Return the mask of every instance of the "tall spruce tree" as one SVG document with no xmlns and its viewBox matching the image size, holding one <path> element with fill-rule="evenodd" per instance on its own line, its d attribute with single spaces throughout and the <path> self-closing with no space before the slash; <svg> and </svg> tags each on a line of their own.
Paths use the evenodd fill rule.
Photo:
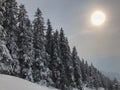
<svg viewBox="0 0 120 90">
<path fill-rule="evenodd" d="M 5 11 L 5 4 L 3 0 L 0 0 L 0 73 L 5 74 L 9 74 L 10 75 L 13 71 L 12 64 L 14 63 L 12 58 L 11 57 L 11 56 L 7 47 L 6 46 L 6 34 L 5 30 L 3 26 L 3 22 L 5 18 L 3 14 Z"/>
<path fill-rule="evenodd" d="M 48 86 L 53 84 L 51 77 L 51 72 L 48 67 L 50 57 L 49 59 L 49 57 L 47 53 L 46 54 L 45 46 L 45 42 L 44 27 L 44 21 L 42 15 L 42 13 L 38 7 L 36 14 L 35 12 L 35 18 L 33 22 L 34 26 L 33 24 L 34 30 L 34 36 L 33 43 L 35 55 L 34 56 L 33 67 L 32 65 L 33 70 L 33 74 L 34 82 L 41 84 L 45 84 L 48 85 Z"/>
<path fill-rule="evenodd" d="M 17 18 L 16 20 L 17 12 L 17 8 L 18 10 L 17 6 L 17 2 L 14 0 L 2 0 L 3 2 L 4 8 L 3 17 L 4 15 L 3 26 L 6 33 L 6 39 L 5 37 L 6 41 L 6 45 L 10 54 L 11 58 L 14 60 L 11 66 L 12 66 L 13 70 L 11 73 L 11 75 L 13 75 L 17 76 L 19 72 L 19 63 L 17 57 L 17 47 L 16 43 L 17 35 L 16 37 L 15 32 L 17 28 L 16 23 L 17 25 Z"/>
<path fill-rule="evenodd" d="M 60 50 L 61 54 L 61 59 L 63 63 L 65 73 L 64 71 L 64 74 L 63 74 L 66 79 L 64 79 L 64 83 L 66 83 L 63 85 L 68 87 L 68 89 L 69 89 L 73 87 L 74 85 L 74 76 L 73 72 L 74 74 L 73 67 L 73 63 L 71 55 L 70 47 L 69 47 L 67 38 L 65 37 L 63 29 L 61 27 L 60 36 L 60 48 L 61 52 Z"/>
<path fill-rule="evenodd" d="M 87 62 L 85 65 L 85 61 L 86 60 L 82 59 L 80 67 L 81 67 L 82 75 L 82 81 L 85 83 L 87 80 Z"/>
<path fill-rule="evenodd" d="M 18 52 L 18 57 L 20 64 L 21 69 L 20 70 L 20 77 L 26 79 L 30 81 L 33 81 L 32 74 L 32 69 L 31 69 L 33 58 L 33 52 L 32 48 L 33 50 L 32 40 L 33 42 L 32 37 L 32 33 L 30 20 L 28 19 L 27 12 L 25 9 L 24 5 L 21 4 L 19 7 L 18 18 L 18 26 L 17 35 L 18 39 L 17 37 Z"/>
<path fill-rule="evenodd" d="M 16 50 L 17 52 L 17 47 L 16 42 L 17 38 L 16 33 L 17 27 L 16 23 L 17 25 L 17 13 L 18 9 L 16 0 L 5 0 L 4 5 L 5 3 L 5 10 L 4 14 L 5 20 L 4 18 L 3 27 L 5 28 L 7 35 L 6 34 L 6 39 L 7 43 L 6 44 L 12 57 L 12 58 L 16 60 L 17 58 L 17 54 Z"/>
<path fill-rule="evenodd" d="M 4 17 L 3 13 L 5 12 L 5 5 L 3 4 L 5 4 L 3 0 L 0 0 L 0 25 L 2 26 L 3 25 Z"/>
<path fill-rule="evenodd" d="M 75 88 L 77 88 L 81 90 L 83 90 L 82 85 L 82 75 L 80 65 L 80 60 L 77 54 L 76 48 L 74 46 L 73 48 L 72 55 L 73 65 L 74 69 L 74 73 L 75 81 L 74 80 L 75 84 Z"/>
<path fill-rule="evenodd" d="M 88 79 L 87 84 L 88 87 L 93 88 L 94 86 L 94 78 L 93 80 L 94 72 L 93 66 L 92 63 L 90 67 L 89 65 L 89 75 Z"/>
<path fill-rule="evenodd" d="M 53 56 L 53 51 L 52 53 L 53 49 L 52 51 L 53 47 L 53 38 L 52 31 L 53 33 L 52 28 L 52 26 L 50 20 L 48 18 L 47 22 L 47 26 L 46 39 L 46 51 L 50 56 L 52 60 Z"/>
<path fill-rule="evenodd" d="M 63 66 L 62 61 L 60 57 L 60 47 L 59 38 L 59 34 L 57 30 L 54 34 L 53 39 L 53 52 L 52 50 L 53 54 L 53 57 L 52 55 L 53 59 L 51 61 L 51 65 L 50 63 L 52 72 L 52 78 L 55 84 L 56 89 L 57 88 L 61 88 L 61 83 L 62 77 L 61 79 L 63 68 Z"/>
</svg>

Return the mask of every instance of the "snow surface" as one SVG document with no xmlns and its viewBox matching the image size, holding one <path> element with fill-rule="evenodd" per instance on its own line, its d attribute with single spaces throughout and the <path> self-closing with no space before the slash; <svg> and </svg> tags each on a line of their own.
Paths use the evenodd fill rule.
<svg viewBox="0 0 120 90">
<path fill-rule="evenodd" d="M 49 88 L 44 86 L 40 86 L 36 84 L 30 82 L 19 78 L 7 75 L 0 75 L 0 90 L 59 90 L 57 89 Z"/>
<path fill-rule="evenodd" d="M 97 89 L 92 89 L 85 87 L 84 86 L 84 90 L 95 90 Z M 100 88 L 97 90 L 104 90 L 104 88 Z"/>
<path fill-rule="evenodd" d="M 26 80 L 15 77 L 14 76 L 4 75 L 1 74 L 0 77 L 0 90 L 57 90 L 59 89 L 54 89 L 49 87 L 49 88 L 44 86 L 40 86 L 36 84 L 30 82 Z M 94 90 L 96 89 L 91 89 L 84 87 L 84 90 Z M 99 88 L 98 90 L 105 90 L 103 88 Z M 73 90 L 77 90 L 79 89 L 75 89 Z"/>
<path fill-rule="evenodd" d="M 84 90 L 95 90 L 97 89 L 92 89 L 85 87 L 84 88 L 83 86 Z M 106 90 L 104 88 L 100 88 L 97 90 Z M 80 90 L 78 89 L 73 89 L 76 90 Z"/>
</svg>

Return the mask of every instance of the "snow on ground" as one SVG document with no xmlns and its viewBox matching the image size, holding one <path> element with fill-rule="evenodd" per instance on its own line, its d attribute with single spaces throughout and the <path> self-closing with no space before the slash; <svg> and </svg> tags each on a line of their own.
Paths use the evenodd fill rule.
<svg viewBox="0 0 120 90">
<path fill-rule="evenodd" d="M 92 89 L 85 87 L 84 86 L 84 90 L 95 90 L 97 89 Z M 98 90 L 105 90 L 103 88 L 99 88 Z"/>
<path fill-rule="evenodd" d="M 19 78 L 7 75 L 1 75 L 0 73 L 0 90 L 59 90 L 57 89 L 49 88 L 44 86 L 40 86 L 36 84 L 30 82 Z M 84 87 L 84 90 L 94 90 L 96 89 L 92 89 L 85 87 Z M 98 90 L 105 90 L 103 88 L 99 88 Z M 79 89 L 75 89 L 73 90 L 77 90 Z"/>
<path fill-rule="evenodd" d="M 5 75 L 0 75 L 0 90 L 57 90 L 59 89 L 48 88 L 44 86 L 40 86 L 36 84 L 30 82 L 16 77 Z"/>
<path fill-rule="evenodd" d="M 85 89 L 83 90 L 97 90 L 95 89 L 91 89 L 86 87 L 82 87 Z M 98 90 L 105 90 L 103 88 L 99 88 Z M 80 90 L 78 89 L 73 89 L 76 90 Z"/>
</svg>

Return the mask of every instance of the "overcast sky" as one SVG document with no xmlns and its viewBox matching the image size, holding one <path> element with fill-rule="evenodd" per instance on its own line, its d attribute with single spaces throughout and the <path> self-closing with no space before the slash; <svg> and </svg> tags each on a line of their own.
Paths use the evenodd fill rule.
<svg viewBox="0 0 120 90">
<path fill-rule="evenodd" d="M 99 69 L 103 71 L 112 72 L 120 72 L 120 28 L 120 0 L 16 0 L 20 3 L 25 4 L 28 14 L 32 21 L 34 14 L 34 13 L 38 7 L 40 8 L 43 13 L 43 17 L 45 18 L 45 22 L 48 18 L 51 20 L 53 27 L 54 30 L 58 29 L 59 30 L 62 26 L 65 31 L 67 37 L 68 37 L 71 48 L 75 45 L 77 48 L 80 58 L 83 58 L 89 62 L 93 62 L 94 65 Z M 90 21 L 90 18 L 91 14 L 96 10 L 102 10 L 106 15 L 106 21 L 104 24 L 104 25 L 97 27 L 93 26 Z"/>
</svg>

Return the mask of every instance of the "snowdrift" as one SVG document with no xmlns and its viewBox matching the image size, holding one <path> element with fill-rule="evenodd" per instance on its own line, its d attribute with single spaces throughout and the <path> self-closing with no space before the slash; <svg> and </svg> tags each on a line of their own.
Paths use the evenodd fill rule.
<svg viewBox="0 0 120 90">
<path fill-rule="evenodd" d="M 36 84 L 30 82 L 19 78 L 7 75 L 0 75 L 0 90 L 57 90 L 59 89 L 48 88 L 44 86 L 40 86 Z"/>
</svg>

